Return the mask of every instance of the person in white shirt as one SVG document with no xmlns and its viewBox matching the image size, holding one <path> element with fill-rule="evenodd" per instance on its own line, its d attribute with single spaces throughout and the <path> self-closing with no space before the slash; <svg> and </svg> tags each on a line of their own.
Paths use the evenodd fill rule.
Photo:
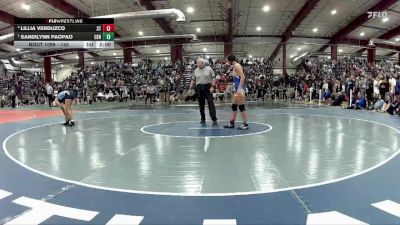
<svg viewBox="0 0 400 225">
<path fill-rule="evenodd" d="M 103 99 L 106 98 L 106 94 L 105 96 L 101 90 L 100 90 L 98 94 L 97 93 L 97 98 L 101 103 Z"/>
<path fill-rule="evenodd" d="M 324 81 L 322 89 L 324 90 L 328 90 L 329 86 L 327 82 L 325 81 Z"/>
<path fill-rule="evenodd" d="M 106 96 L 106 100 L 112 101 L 110 100 L 114 101 L 114 95 L 112 91 L 110 90 L 108 94 Z"/>
<path fill-rule="evenodd" d="M 154 102 L 153 101 L 155 98 L 155 86 L 151 83 L 147 86 L 146 91 L 145 105 L 146 103 L 147 105 L 147 101 L 149 98 L 150 104 Z"/>
<path fill-rule="evenodd" d="M 53 97 L 53 91 L 54 91 L 52 86 L 48 83 L 47 82 L 46 89 L 46 95 L 47 93 L 49 107 L 52 108 L 53 106 L 52 107 Z"/>
<path fill-rule="evenodd" d="M 314 90 L 314 86 L 310 86 L 312 87 L 309 89 L 310 93 L 309 91 L 310 96 L 309 96 L 312 102 Z"/>
<path fill-rule="evenodd" d="M 373 84 L 374 96 L 377 96 L 375 97 L 379 96 L 380 92 L 379 91 L 380 82 L 378 81 L 378 77 L 374 79 Z"/>
<path fill-rule="evenodd" d="M 392 77 L 389 80 L 389 92 L 392 100 L 394 99 L 396 91 L 396 78 L 395 80 L 394 76 L 390 76 Z"/>
</svg>

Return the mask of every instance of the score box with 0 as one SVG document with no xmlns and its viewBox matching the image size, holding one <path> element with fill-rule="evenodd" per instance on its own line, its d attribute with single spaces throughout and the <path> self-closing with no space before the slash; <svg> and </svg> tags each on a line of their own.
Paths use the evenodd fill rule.
<svg viewBox="0 0 400 225">
<path fill-rule="evenodd" d="M 103 24 L 103 28 L 102 32 L 114 32 L 114 24 Z"/>
<path fill-rule="evenodd" d="M 101 34 L 94 34 L 93 37 L 94 40 L 98 40 L 101 41 L 99 40 L 108 41 L 113 41 L 114 39 L 114 33 L 112 32 L 104 32 Z"/>
<path fill-rule="evenodd" d="M 112 32 L 103 32 L 102 35 L 102 40 L 105 41 L 113 41 L 114 39 L 114 33 Z"/>
</svg>

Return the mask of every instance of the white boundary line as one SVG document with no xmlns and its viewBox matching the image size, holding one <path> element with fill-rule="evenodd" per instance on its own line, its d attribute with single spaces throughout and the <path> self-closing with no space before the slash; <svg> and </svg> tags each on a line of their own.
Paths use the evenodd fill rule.
<svg viewBox="0 0 400 225">
<path fill-rule="evenodd" d="M 181 138 L 228 138 L 239 137 L 243 136 L 256 135 L 268 132 L 272 130 L 273 128 L 271 125 L 263 123 L 253 122 L 249 122 L 249 124 L 257 124 L 262 125 L 270 127 L 269 128 L 263 131 L 261 131 L 253 133 L 242 134 L 232 135 L 209 136 L 178 136 L 166 134 L 161 134 L 145 131 L 146 128 L 154 126 L 168 124 L 178 123 L 197 122 L 195 121 L 174 121 L 176 122 L 171 122 L 154 124 L 145 126 L 140 129 L 143 133 L 153 135 L 166 137 Z"/>
<path fill-rule="evenodd" d="M 202 127 L 198 128 L 195 127 L 191 128 L 187 128 L 190 130 L 224 130 L 224 128 L 220 127 L 208 127 L 200 128 Z"/>
<path fill-rule="evenodd" d="M 52 124 L 47 124 L 33 127 L 22 130 L 15 133 L 9 136 L 4 140 L 3 145 L 3 149 L 7 157 L 8 157 L 17 164 L 24 168 L 40 175 L 60 181 L 75 184 L 80 186 L 102 190 L 117 192 L 129 193 L 138 194 L 155 195 L 166 196 L 176 196 L 199 197 L 215 197 L 234 196 L 249 195 L 264 194 L 280 192 L 292 190 L 304 189 L 319 186 L 325 185 L 342 181 L 362 175 L 384 165 L 395 157 L 400 153 L 400 149 L 388 158 L 380 163 L 374 166 L 360 172 L 354 174 L 339 178 L 317 183 L 313 184 L 297 186 L 266 191 L 241 192 L 231 193 L 218 193 L 202 194 L 204 193 L 196 194 L 173 193 L 167 192 L 159 192 L 139 191 L 123 189 L 102 187 L 103 186 L 92 185 L 76 181 L 69 180 L 50 175 L 32 168 L 20 162 L 11 156 L 8 152 L 6 146 L 6 142 L 12 137 L 17 134 L 24 132 L 24 131 L 57 123 L 50 123 Z M 385 124 L 373 121 L 355 118 L 326 115 L 295 114 L 285 113 L 267 113 L 261 115 L 277 115 L 281 114 L 292 115 L 318 116 L 325 117 L 329 117 L 347 119 L 351 120 L 351 119 L 369 122 L 379 124 L 390 128 L 394 130 L 400 134 L 400 130 Z M 103 118 L 91 118 L 85 120 L 96 119 L 105 119 Z M 117 117 L 105 117 L 106 118 L 119 118 Z M 158 115 L 169 115 L 167 114 L 155 114 Z M 130 115 L 133 116 L 141 116 L 139 115 Z"/>
<path fill-rule="evenodd" d="M 199 105 L 196 100 L 196 103 L 189 103 L 185 104 L 187 103 L 181 104 L 172 104 L 169 106 L 185 107 L 199 107 Z M 232 103 L 231 101 L 221 102 L 214 101 L 214 105 L 216 106 L 220 106 L 231 105 Z M 246 101 L 246 103 L 259 103 L 258 101 Z M 263 102 L 259 102 L 261 103 Z"/>
</svg>

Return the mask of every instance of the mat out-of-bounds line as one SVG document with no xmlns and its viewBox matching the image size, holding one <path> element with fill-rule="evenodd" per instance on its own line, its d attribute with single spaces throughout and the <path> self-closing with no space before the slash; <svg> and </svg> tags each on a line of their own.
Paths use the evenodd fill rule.
<svg viewBox="0 0 400 225">
<path fill-rule="evenodd" d="M 372 204 L 371 205 L 385 212 L 395 216 L 398 217 L 400 217 L 400 204 L 396 202 L 390 200 L 386 200 L 384 201 L 383 201 Z"/>
<path fill-rule="evenodd" d="M 106 225 L 121 225 L 125 224 L 134 225 L 140 225 L 140 224 L 144 217 L 142 216 L 136 216 L 126 215 L 116 214 L 118 215 L 114 215 L 111 219 Z"/>
<path fill-rule="evenodd" d="M 27 211 L 13 218 L 0 220 L 0 223 L 4 223 L 6 225 L 23 225 L 27 224 L 38 225 L 44 223 L 49 219 L 55 216 L 89 222 L 93 220 L 100 212 L 69 207 L 47 202 L 42 200 L 38 200 L 23 196 L 12 201 L 12 203 L 29 208 Z M 144 218 L 143 216 L 119 214 L 115 214 L 105 225 L 119 225 L 123 224 L 136 225 L 140 225 Z M 236 219 L 203 219 L 203 225 L 237 225 Z M 1 189 L 0 190 L 0 197 L 4 198 L 13 194 Z"/>
<path fill-rule="evenodd" d="M 73 208 L 54 204 L 26 197 L 21 197 L 13 201 L 13 203 L 27 207 L 32 209 L 14 219 L 13 219 L 4 225 L 27 224 L 39 224 L 44 222 L 50 218 L 55 215 L 73 219 L 84 221 L 91 221 L 99 212 L 92 211 Z"/>
<path fill-rule="evenodd" d="M 317 213 L 313 214 L 309 214 L 307 218 L 307 225 L 326 225 L 330 224 L 349 225 L 368 225 L 368 224 L 356 219 L 336 211 L 331 211 L 329 212 Z M 400 204 L 396 202 L 388 200 L 383 201 L 371 204 L 373 206 L 387 213 L 395 216 L 400 218 Z"/>
<path fill-rule="evenodd" d="M 237 219 L 207 219 L 203 221 L 203 225 L 237 225 L 236 220 Z"/>
<path fill-rule="evenodd" d="M 82 209 L 68 207 L 55 204 L 22 196 L 12 201 L 13 203 L 27 207 L 31 209 L 20 215 L 7 221 L 6 225 L 25 224 L 27 223 L 32 224 L 40 224 L 44 222 L 55 215 L 68 218 L 84 221 L 90 221 L 99 214 L 99 212 Z M 337 211 L 330 211 L 328 212 L 316 213 L 308 214 L 306 225 L 368 225 L 369 224 L 346 215 Z M 138 216 L 119 214 L 115 214 L 105 225 L 120 224 L 124 224 L 139 225 L 145 217 L 141 216 Z M 379 202 L 370 205 L 395 216 L 400 217 L 400 204 L 390 200 L 387 200 Z M 203 225 L 237 225 L 236 219 L 203 219 Z M 0 189 L 0 199 L 5 198 L 12 195 L 12 193 Z"/>
<path fill-rule="evenodd" d="M 12 195 L 12 193 L 5 191 L 0 189 L 0 200 Z"/>
<path fill-rule="evenodd" d="M 12 201 L 12 203 L 27 207 L 30 209 L 16 216 L 7 218 L 0 220 L 0 224 L 11 225 L 26 225 L 24 224 L 38 225 L 44 223 L 49 219 L 55 216 L 82 221 L 88 222 L 93 220 L 100 212 L 76 208 L 68 207 L 47 202 L 42 200 L 38 200 L 27 197 L 22 196 Z M 142 221 L 144 217 L 142 216 L 138 216 L 119 214 L 115 214 L 105 225 L 120 225 L 124 224 L 135 225 L 139 225 Z M 13 194 L 6 191 L 0 189 L 0 194 L 1 192 L 3 197 L 5 193 L 8 196 Z"/>
<path fill-rule="evenodd" d="M 327 212 L 310 214 L 307 217 L 307 225 L 370 225 L 361 221 L 346 215 L 336 211 L 329 211 L 331 212 Z"/>
</svg>

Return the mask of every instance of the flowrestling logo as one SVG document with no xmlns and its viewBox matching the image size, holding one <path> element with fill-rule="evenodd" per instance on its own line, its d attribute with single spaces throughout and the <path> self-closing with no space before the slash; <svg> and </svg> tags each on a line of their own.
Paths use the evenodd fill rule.
<svg viewBox="0 0 400 225">
<path fill-rule="evenodd" d="M 367 12 L 368 16 L 368 19 L 382 18 L 380 19 L 388 18 L 388 14 L 387 11 L 377 12 L 379 11 L 369 11 Z"/>
</svg>

